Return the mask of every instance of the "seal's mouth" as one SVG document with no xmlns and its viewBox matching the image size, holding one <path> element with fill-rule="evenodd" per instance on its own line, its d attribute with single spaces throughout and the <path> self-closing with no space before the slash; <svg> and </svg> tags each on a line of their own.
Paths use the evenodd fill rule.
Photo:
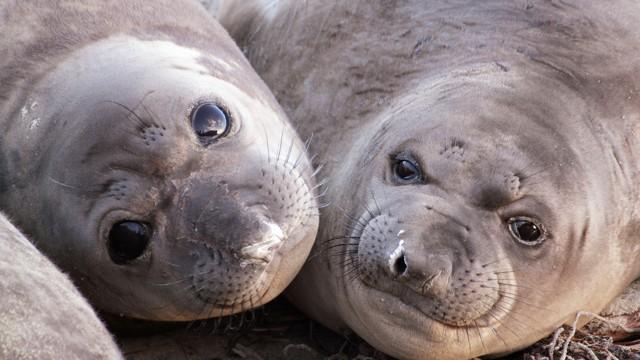
<svg viewBox="0 0 640 360">
<path fill-rule="evenodd" d="M 219 251 L 213 247 L 203 253 L 194 268 L 195 275 L 191 277 L 195 295 L 207 308 L 209 314 L 219 317 L 245 311 L 261 305 L 265 302 L 269 292 L 273 287 L 274 280 L 279 274 L 283 257 L 283 250 L 291 240 L 287 232 L 277 223 L 265 217 L 260 216 L 260 228 L 258 237 L 251 243 L 238 248 L 238 250 L 218 255 Z"/>
<path fill-rule="evenodd" d="M 243 247 L 240 251 L 243 259 L 240 265 L 243 268 L 250 264 L 257 264 L 268 265 L 273 259 L 275 254 L 279 249 L 287 238 L 280 226 L 272 222 L 264 222 L 268 230 L 265 236 L 264 240 L 252 245 Z"/>
</svg>

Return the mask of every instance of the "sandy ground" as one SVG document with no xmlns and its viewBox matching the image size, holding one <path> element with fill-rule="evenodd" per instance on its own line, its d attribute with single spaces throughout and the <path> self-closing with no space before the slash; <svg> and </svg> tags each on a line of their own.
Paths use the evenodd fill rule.
<svg viewBox="0 0 640 360">
<path fill-rule="evenodd" d="M 375 350 L 357 338 L 340 336 L 311 321 L 297 311 L 284 300 L 276 300 L 263 308 L 246 315 L 233 317 L 222 320 L 213 320 L 180 325 L 169 331 L 155 335 L 125 336 L 118 339 L 127 359 L 139 360 L 160 359 L 188 359 L 192 360 L 217 359 L 311 359 L 391 359 Z"/>
</svg>

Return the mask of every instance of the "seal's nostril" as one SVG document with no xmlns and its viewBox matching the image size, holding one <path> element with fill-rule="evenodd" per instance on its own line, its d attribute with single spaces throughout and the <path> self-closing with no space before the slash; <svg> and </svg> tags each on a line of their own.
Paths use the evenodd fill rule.
<svg viewBox="0 0 640 360">
<path fill-rule="evenodd" d="M 403 275 L 406 273 L 408 266 L 406 262 L 405 256 L 404 252 L 400 257 L 397 258 L 393 266 L 394 272 L 398 275 Z"/>
<path fill-rule="evenodd" d="M 392 275 L 397 276 L 403 275 L 406 273 L 408 266 L 405 257 L 404 240 L 400 240 L 397 247 L 390 255 L 388 261 L 388 268 Z"/>
</svg>

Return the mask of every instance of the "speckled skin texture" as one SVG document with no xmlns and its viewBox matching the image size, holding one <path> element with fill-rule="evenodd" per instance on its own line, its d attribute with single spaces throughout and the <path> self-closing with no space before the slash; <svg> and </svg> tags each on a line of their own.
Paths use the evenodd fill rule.
<svg viewBox="0 0 640 360">
<path fill-rule="evenodd" d="M 152 320 L 174 321 L 218 317 L 260 306 L 282 292 L 302 266 L 314 241 L 318 221 L 311 167 L 304 146 L 274 98 L 225 31 L 196 0 L 124 1 L 47 1 L 0 1 L 0 121 L 0 206 L 44 253 L 68 274 L 97 309 L 122 316 Z M 121 262 L 113 259 L 110 232 L 120 222 L 145 223 L 149 240 L 140 253 Z M 212 104 L 224 110 L 229 124 L 222 137 L 204 143 L 192 125 L 192 116 L 201 104 Z"/>
<path fill-rule="evenodd" d="M 39 359 L 122 359 L 119 351 L 106 329 L 87 302 L 75 288 L 69 279 L 62 273 L 29 242 L 7 219 L 4 215 L 0 215 L 0 358 L 20 360 Z"/>
<path fill-rule="evenodd" d="M 329 180 L 328 207 L 321 212 L 320 230 L 312 257 L 287 293 L 303 311 L 336 331 L 354 331 L 381 351 L 402 359 L 462 359 L 513 352 L 543 338 L 564 322 L 573 322 L 576 310 L 599 311 L 639 275 L 638 155 L 640 61 L 633 54 L 640 52 L 640 35 L 635 29 L 640 19 L 640 5 L 634 1 L 458 1 L 430 0 L 320 1 L 267 0 L 261 1 L 223 1 L 218 16 L 279 100 L 303 137 L 315 134 L 310 150 L 325 167 L 320 176 Z M 522 243 L 509 225 L 520 218 L 536 223 L 542 234 L 540 242 Z M 404 182 L 394 170 L 400 161 L 412 161 L 421 176 Z"/>
</svg>

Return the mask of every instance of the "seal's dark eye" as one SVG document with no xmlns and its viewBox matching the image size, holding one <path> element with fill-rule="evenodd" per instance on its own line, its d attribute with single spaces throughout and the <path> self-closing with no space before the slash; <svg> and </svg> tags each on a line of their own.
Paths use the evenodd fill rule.
<svg viewBox="0 0 640 360">
<path fill-rule="evenodd" d="M 229 117 L 225 111 L 217 105 L 210 103 L 206 103 L 197 107 L 193 112 L 191 118 L 193 128 L 202 143 L 206 145 L 226 135 L 229 131 L 231 122 Z"/>
<path fill-rule="evenodd" d="M 393 171 L 395 175 L 400 181 L 405 182 L 413 182 L 421 179 L 422 174 L 418 165 L 412 161 L 408 160 L 399 159 L 394 162 L 393 167 Z"/>
<path fill-rule="evenodd" d="M 515 217 L 517 218 L 512 218 L 507 222 L 511 233 L 520 243 L 527 245 L 536 245 L 542 243 L 545 239 L 545 232 L 541 225 L 532 219 L 524 217 Z"/>
<path fill-rule="evenodd" d="M 109 254 L 113 262 L 119 265 L 122 265 L 139 257 L 143 254 L 149 243 L 151 232 L 147 224 L 135 221 L 125 221 L 117 222 L 111 229 L 108 236 L 108 248 Z"/>
</svg>

